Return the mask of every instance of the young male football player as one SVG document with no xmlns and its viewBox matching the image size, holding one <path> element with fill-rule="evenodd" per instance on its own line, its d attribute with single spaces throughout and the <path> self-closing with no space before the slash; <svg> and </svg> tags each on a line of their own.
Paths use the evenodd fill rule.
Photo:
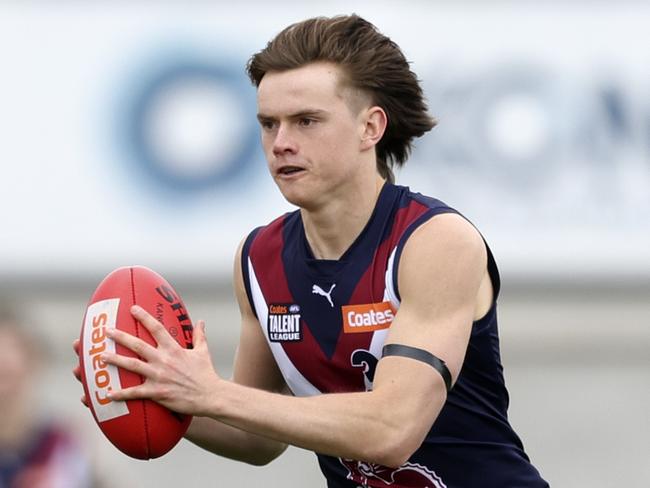
<svg viewBox="0 0 650 488">
<path fill-rule="evenodd" d="M 255 230 L 242 241 L 235 263 L 234 281 L 242 317 L 241 336 L 231 382 L 216 374 L 207 348 L 203 321 L 197 324 L 194 350 L 182 350 L 152 316 L 137 307 L 132 314 L 154 334 L 158 348 L 115 330 L 112 338 L 139 353 L 143 361 L 106 353 L 103 360 L 146 377 L 144 384 L 111 394 L 114 400 L 150 398 L 176 411 L 196 416 L 186 437 L 211 452 L 256 464 L 268 463 L 290 444 L 315 451 L 329 487 L 387 486 L 402 487 L 548 487 L 530 462 L 507 418 L 508 395 L 504 383 L 498 345 L 496 304 L 500 280 L 493 256 L 478 231 L 454 209 L 437 200 L 395 185 L 392 168 L 405 163 L 413 141 L 436 125 L 428 113 L 420 85 L 399 47 L 363 18 L 353 15 L 330 18 L 314 18 L 289 26 L 250 59 L 246 70 L 257 88 L 258 114 L 262 142 L 270 173 L 284 197 L 299 209 Z"/>
</svg>

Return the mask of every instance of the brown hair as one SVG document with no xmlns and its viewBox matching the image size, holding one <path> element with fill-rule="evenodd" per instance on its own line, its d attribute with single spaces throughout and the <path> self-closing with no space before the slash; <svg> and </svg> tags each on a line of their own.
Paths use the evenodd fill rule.
<svg viewBox="0 0 650 488">
<path fill-rule="evenodd" d="M 247 73 L 254 85 L 258 86 L 266 73 L 272 71 L 284 71 L 297 68 L 313 62 L 324 61 L 335 63 L 343 68 L 345 84 L 370 96 L 373 104 L 381 107 L 387 113 L 388 123 L 385 133 L 377 145 L 377 169 L 381 176 L 393 183 L 394 179 L 392 166 L 403 166 L 410 153 L 413 139 L 432 129 L 437 123 L 427 112 L 427 107 L 417 76 L 411 71 L 408 63 L 399 47 L 387 37 L 379 32 L 374 25 L 357 15 L 314 18 L 290 25 L 269 42 L 265 48 L 251 57 L 246 67 Z"/>
</svg>

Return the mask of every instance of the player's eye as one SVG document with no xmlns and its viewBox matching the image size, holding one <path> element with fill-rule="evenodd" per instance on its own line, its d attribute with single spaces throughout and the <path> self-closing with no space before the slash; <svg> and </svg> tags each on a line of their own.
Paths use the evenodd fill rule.
<svg viewBox="0 0 650 488">
<path fill-rule="evenodd" d="M 315 122 L 315 120 L 311 118 L 305 117 L 303 117 L 299 119 L 299 125 L 306 127 L 312 126 Z"/>
<path fill-rule="evenodd" d="M 259 122 L 262 129 L 267 130 L 273 130 L 276 125 L 275 121 L 274 121 L 270 119 L 260 119 Z"/>
</svg>

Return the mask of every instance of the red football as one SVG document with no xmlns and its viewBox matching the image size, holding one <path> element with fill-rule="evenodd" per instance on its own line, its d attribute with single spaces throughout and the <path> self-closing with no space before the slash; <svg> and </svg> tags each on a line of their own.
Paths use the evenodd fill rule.
<svg viewBox="0 0 650 488">
<path fill-rule="evenodd" d="M 142 384 L 143 378 L 139 375 L 103 362 L 100 358 L 103 352 L 116 352 L 122 355 L 136 357 L 135 353 L 107 338 L 105 333 L 107 328 L 117 328 L 140 338 L 155 346 L 155 341 L 149 332 L 131 316 L 130 309 L 134 304 L 141 306 L 163 324 L 169 333 L 184 348 L 192 348 L 192 325 L 186 309 L 180 297 L 166 280 L 148 268 L 137 266 L 120 268 L 110 273 L 98 286 L 91 298 L 83 321 L 80 340 L 81 346 L 80 354 L 81 376 L 86 397 L 95 420 L 106 437 L 120 450 L 130 456 L 140 459 L 149 459 L 161 456 L 174 447 L 185 433 L 191 421 L 191 416 L 178 414 L 151 400 L 112 401 L 106 398 L 107 392 Z"/>
</svg>

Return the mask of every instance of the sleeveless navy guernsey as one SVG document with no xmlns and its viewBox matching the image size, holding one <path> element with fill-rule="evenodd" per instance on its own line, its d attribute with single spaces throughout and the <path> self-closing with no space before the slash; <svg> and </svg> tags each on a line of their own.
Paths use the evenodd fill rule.
<svg viewBox="0 0 650 488">
<path fill-rule="evenodd" d="M 319 260 L 314 258 L 307 242 L 299 210 L 289 213 L 252 232 L 244 243 L 242 258 L 243 278 L 248 297 L 275 359 L 289 388 L 297 396 L 342 392 L 356 392 L 371 389 L 374 371 L 393 317 L 399 308 L 400 298 L 397 283 L 397 273 L 401 252 L 407 239 L 417 227 L 436 215 L 456 211 L 437 200 L 412 192 L 407 188 L 386 183 L 383 187 L 372 215 L 363 231 L 339 260 Z M 548 487 L 530 462 L 517 435 L 510 426 L 507 417 L 508 395 L 503 378 L 498 339 L 496 303 L 500 284 L 497 266 L 488 247 L 488 268 L 494 290 L 494 300 L 488 314 L 474 323 L 461 372 L 440 413 L 421 446 L 402 467 L 395 469 L 369 463 L 317 454 L 321 468 L 331 488 L 380 487 L 483 488 Z"/>
</svg>

